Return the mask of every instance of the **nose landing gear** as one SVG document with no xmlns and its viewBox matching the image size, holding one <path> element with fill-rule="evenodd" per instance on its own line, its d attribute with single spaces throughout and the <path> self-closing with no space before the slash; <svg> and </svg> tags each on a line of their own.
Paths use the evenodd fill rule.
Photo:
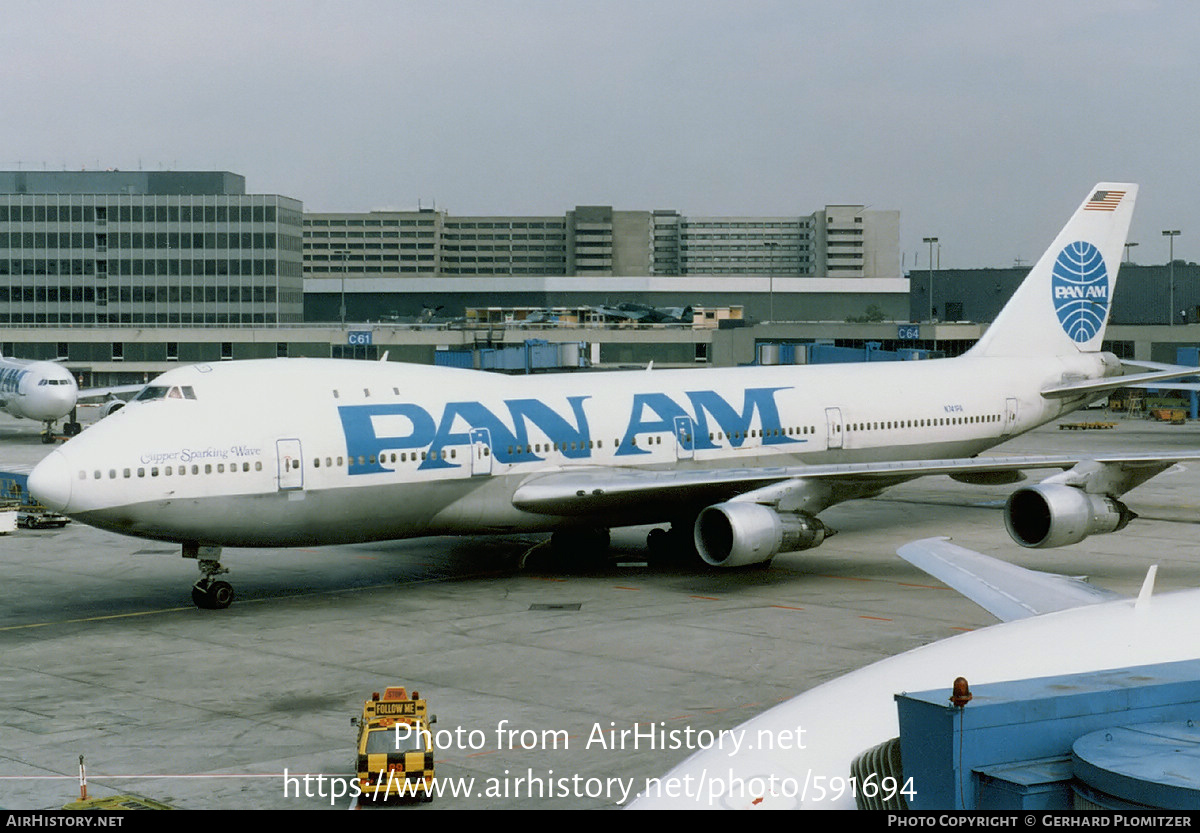
<svg viewBox="0 0 1200 833">
<path fill-rule="evenodd" d="M 221 548 L 191 544 L 183 544 L 183 558 L 196 558 L 201 577 L 192 587 L 192 599 L 195 605 L 202 609 L 224 609 L 229 607 L 234 598 L 234 590 L 231 584 L 215 577 L 228 573 L 229 569 L 222 566 L 219 561 Z"/>
<path fill-rule="evenodd" d="M 223 609 L 229 607 L 234 597 L 234 591 L 231 584 L 225 581 L 212 581 L 208 579 L 200 579 L 192 588 L 192 599 L 195 605 L 202 609 Z"/>
</svg>

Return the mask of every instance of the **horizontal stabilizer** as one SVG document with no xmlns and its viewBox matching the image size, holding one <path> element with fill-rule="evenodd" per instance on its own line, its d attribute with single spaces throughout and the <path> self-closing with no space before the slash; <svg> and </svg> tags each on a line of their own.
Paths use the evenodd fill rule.
<svg viewBox="0 0 1200 833">
<path fill-rule="evenodd" d="M 1200 375 L 1200 368 L 1175 368 L 1175 369 L 1128 375 L 1065 384 L 1042 390 L 1041 395 L 1046 398 L 1063 398 L 1092 393 L 1098 393 L 1128 387 L 1146 386 L 1150 382 L 1170 380 L 1184 377 Z"/>
<path fill-rule="evenodd" d="M 900 556 L 920 569 L 943 582 L 1003 621 L 1010 621 L 1062 610 L 1125 598 L 1119 594 L 1093 586 L 1082 579 L 1031 570 L 957 546 L 944 538 L 928 538 L 909 543 L 896 550 Z"/>
</svg>

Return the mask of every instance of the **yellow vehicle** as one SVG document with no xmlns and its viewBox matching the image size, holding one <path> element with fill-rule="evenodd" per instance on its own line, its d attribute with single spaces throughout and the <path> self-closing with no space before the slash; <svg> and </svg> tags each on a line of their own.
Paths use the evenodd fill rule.
<svg viewBox="0 0 1200 833">
<path fill-rule="evenodd" d="M 381 697 L 377 691 L 366 701 L 360 718 L 352 718 L 352 723 L 358 726 L 358 734 L 356 766 L 361 794 L 366 799 L 385 799 L 393 796 L 418 798 L 426 802 L 433 800 L 431 789 L 434 777 L 434 753 L 430 726 L 436 722 L 436 716 L 428 715 L 427 704 L 415 690 L 410 698 L 403 686 L 388 686 Z"/>
</svg>

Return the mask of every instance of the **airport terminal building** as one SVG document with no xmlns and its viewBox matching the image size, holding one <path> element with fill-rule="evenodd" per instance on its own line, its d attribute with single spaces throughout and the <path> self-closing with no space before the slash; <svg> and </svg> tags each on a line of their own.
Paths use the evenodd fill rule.
<svg viewBox="0 0 1200 833">
<path fill-rule="evenodd" d="M 153 326 L 272 325 L 300 322 L 303 308 L 302 255 L 302 203 L 283 196 L 246 194 L 244 176 L 225 172 L 147 172 L 85 171 L 81 172 L 0 172 L 0 324 L 24 326 Z"/>
<path fill-rule="evenodd" d="M 351 320 L 390 320 L 414 317 L 426 306 L 442 306 L 445 315 L 462 315 L 465 308 L 486 306 L 553 307 L 635 300 L 656 306 L 744 306 L 752 317 L 838 319 L 863 312 L 872 305 L 899 315 L 906 314 L 907 283 L 900 273 L 899 211 L 870 211 L 859 205 L 830 205 L 810 215 L 766 217 L 688 217 L 674 210 L 619 210 L 609 206 L 578 206 L 558 216 L 458 216 L 434 209 L 356 213 L 305 213 L 304 225 L 305 318 L 310 321 L 340 321 L 342 306 Z"/>
<path fill-rule="evenodd" d="M 306 278 L 359 278 L 387 275 L 400 278 L 467 276 L 630 276 L 759 275 L 860 278 L 895 277 L 899 274 L 899 211 L 868 211 L 862 206 L 828 206 L 812 215 L 796 217 L 686 217 L 673 210 L 621 211 L 609 206 L 579 206 L 559 216 L 454 216 L 443 210 L 379 211 L 364 213 L 306 213 L 304 220 L 304 274 Z"/>
</svg>

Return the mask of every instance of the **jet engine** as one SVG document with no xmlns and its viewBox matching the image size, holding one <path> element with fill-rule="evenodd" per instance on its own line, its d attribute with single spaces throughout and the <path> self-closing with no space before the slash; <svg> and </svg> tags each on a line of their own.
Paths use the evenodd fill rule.
<svg viewBox="0 0 1200 833">
<path fill-rule="evenodd" d="M 1020 545 L 1030 548 L 1051 548 L 1076 543 L 1093 534 L 1110 533 L 1121 529 L 1138 516 L 1120 501 L 1108 495 L 1091 494 L 1075 487 L 1049 483 L 1043 483 L 1015 490 L 1008 499 L 1005 508 L 1005 525 L 1012 539 Z"/>
<path fill-rule="evenodd" d="M 125 401 L 114 397 L 105 401 L 99 408 L 100 418 L 107 417 L 124 407 L 126 403 Z"/>
<path fill-rule="evenodd" d="M 780 512 L 768 506 L 751 502 L 727 502 L 706 508 L 699 515 L 694 530 L 696 548 L 705 562 L 713 566 L 736 567 L 768 561 L 779 552 L 804 550 L 818 545 L 832 532 L 812 514 Z"/>
</svg>

